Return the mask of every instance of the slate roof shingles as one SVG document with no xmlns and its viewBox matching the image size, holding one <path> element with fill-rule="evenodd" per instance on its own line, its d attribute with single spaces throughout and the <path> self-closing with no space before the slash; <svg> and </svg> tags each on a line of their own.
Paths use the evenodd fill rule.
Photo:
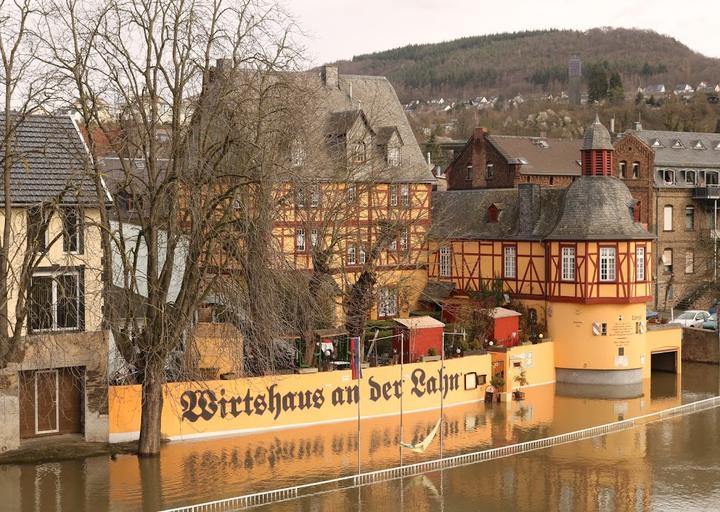
<svg viewBox="0 0 720 512">
<path fill-rule="evenodd" d="M 13 203 L 19 205 L 38 204 L 44 202 L 57 201 L 61 204 L 73 204 L 89 205 L 97 202 L 93 181 L 85 171 L 88 154 L 81 137 L 72 119 L 66 116 L 30 115 L 15 124 L 15 136 L 11 177 L 12 183 Z M 3 129 L 5 114 L 0 112 L 0 133 Z M 4 148 L 0 147 L 0 161 L 4 160 L 5 156 Z M 0 203 L 4 204 L 4 195 L 0 189 Z"/>
</svg>

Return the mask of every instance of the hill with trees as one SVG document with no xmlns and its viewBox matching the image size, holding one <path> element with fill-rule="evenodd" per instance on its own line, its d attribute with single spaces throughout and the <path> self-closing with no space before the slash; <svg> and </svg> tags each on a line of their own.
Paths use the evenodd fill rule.
<svg viewBox="0 0 720 512">
<path fill-rule="evenodd" d="M 514 96 L 518 94 L 547 93 L 557 94 L 567 89 L 567 61 L 575 53 L 582 59 L 585 92 L 592 74 L 602 72 L 616 84 L 619 78 L 628 96 L 634 95 L 637 88 L 649 84 L 664 83 L 669 90 L 681 82 L 695 85 L 702 81 L 714 84 L 720 82 L 720 60 L 700 55 L 675 39 L 649 30 L 598 28 L 585 31 L 563 30 L 530 31 L 470 37 L 433 44 L 411 45 L 376 53 L 356 56 L 350 61 L 338 61 L 342 73 L 384 75 L 392 81 L 402 102 L 443 97 L 460 99 L 491 95 Z M 616 87 L 612 94 L 620 92 Z"/>
</svg>

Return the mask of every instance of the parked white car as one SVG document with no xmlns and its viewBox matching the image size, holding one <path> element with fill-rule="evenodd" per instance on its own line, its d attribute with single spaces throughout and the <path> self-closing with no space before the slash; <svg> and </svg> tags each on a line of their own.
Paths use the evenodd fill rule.
<svg viewBox="0 0 720 512">
<path fill-rule="evenodd" d="M 711 316 L 707 311 L 695 310 L 690 310 L 684 312 L 676 317 L 669 323 L 671 324 L 680 325 L 684 327 L 695 327 L 702 328 L 703 323 Z"/>
</svg>

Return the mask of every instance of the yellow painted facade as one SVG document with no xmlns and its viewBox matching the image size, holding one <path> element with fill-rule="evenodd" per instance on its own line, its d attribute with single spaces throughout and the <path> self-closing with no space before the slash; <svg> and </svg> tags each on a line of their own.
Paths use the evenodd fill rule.
<svg viewBox="0 0 720 512">
<path fill-rule="evenodd" d="M 440 408 L 442 387 L 443 405 L 448 406 L 482 400 L 491 370 L 489 354 L 446 360 L 442 379 L 439 361 L 364 369 L 361 381 L 352 381 L 350 370 L 296 375 L 279 375 L 195 383 L 187 382 L 169 383 L 164 386 L 164 401 L 161 432 L 163 436 L 172 439 L 188 439 L 213 435 L 237 434 L 322 423 L 355 420 L 358 413 L 357 401 L 360 396 L 362 418 L 400 414 L 402 393 L 402 411 L 409 412 Z M 111 386 L 109 392 L 110 441 L 123 441 L 137 438 L 140 426 L 140 386 Z"/>
</svg>

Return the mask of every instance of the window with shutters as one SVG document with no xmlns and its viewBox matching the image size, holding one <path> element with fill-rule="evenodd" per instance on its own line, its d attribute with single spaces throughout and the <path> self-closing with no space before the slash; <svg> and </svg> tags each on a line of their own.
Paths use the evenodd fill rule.
<svg viewBox="0 0 720 512">
<path fill-rule="evenodd" d="M 562 262 L 562 266 L 561 273 L 563 281 L 575 281 L 575 247 L 563 247 L 561 256 Z"/>
</svg>

